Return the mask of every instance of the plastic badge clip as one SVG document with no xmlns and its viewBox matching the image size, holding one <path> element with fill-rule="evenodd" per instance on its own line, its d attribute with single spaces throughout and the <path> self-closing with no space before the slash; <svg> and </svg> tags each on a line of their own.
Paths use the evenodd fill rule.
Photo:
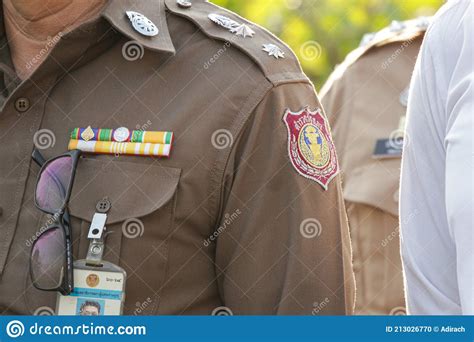
<svg viewBox="0 0 474 342">
<path fill-rule="evenodd" d="M 107 215 L 102 213 L 95 213 L 93 218 L 89 229 L 88 238 L 91 240 L 89 246 L 86 259 L 86 263 L 93 266 L 102 266 L 102 260 L 105 247 L 105 238 L 107 234 L 105 234 L 106 229 L 105 224 L 107 219 Z"/>
</svg>

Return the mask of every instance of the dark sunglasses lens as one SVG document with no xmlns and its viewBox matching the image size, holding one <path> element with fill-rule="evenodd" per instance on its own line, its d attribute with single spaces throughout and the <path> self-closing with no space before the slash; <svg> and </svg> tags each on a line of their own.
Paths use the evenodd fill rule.
<svg viewBox="0 0 474 342">
<path fill-rule="evenodd" d="M 43 290 L 55 289 L 61 285 L 62 283 L 65 271 L 66 257 L 65 234 L 63 229 L 59 227 L 46 230 L 38 239 L 35 243 L 32 249 L 30 258 L 32 279 L 36 286 Z"/>
<path fill-rule="evenodd" d="M 72 177 L 73 159 L 69 156 L 68 156 L 58 158 L 47 164 L 47 165 L 43 170 L 38 181 L 36 191 L 36 203 L 41 209 L 51 213 L 56 213 L 64 207 L 68 188 Z"/>
</svg>

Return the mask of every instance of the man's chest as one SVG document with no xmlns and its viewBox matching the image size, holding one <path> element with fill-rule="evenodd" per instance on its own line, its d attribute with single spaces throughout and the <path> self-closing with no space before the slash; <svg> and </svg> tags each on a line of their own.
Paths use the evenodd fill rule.
<svg viewBox="0 0 474 342">
<path fill-rule="evenodd" d="M 216 220 L 217 200 L 220 193 L 220 169 L 236 135 L 233 125 L 245 94 L 226 82 L 219 84 L 201 74 L 199 70 L 183 72 L 171 65 L 151 61 L 135 65 L 130 61 L 115 58 L 118 51 L 109 51 L 100 58 L 60 79 L 50 80 L 48 85 L 38 89 L 34 83 L 22 93 L 28 102 L 28 109 L 2 118 L 1 155 L 1 204 L 5 210 L 0 223 L 2 231 L 0 255 L 3 259 L 4 271 L 0 285 L 3 294 L 0 305 L 21 311 L 53 306 L 54 296 L 33 289 L 28 274 L 28 262 L 31 245 L 49 220 L 34 207 L 33 198 L 38 168 L 31 160 L 31 152 L 35 146 L 48 159 L 65 152 L 74 129 L 88 127 L 107 129 L 123 127 L 139 132 L 166 131 L 175 134 L 169 158 L 124 155 L 120 153 L 86 154 L 79 160 L 69 207 L 72 218 L 73 250 L 75 259 L 85 258 L 88 246 L 87 232 L 94 214 L 105 200 L 109 203 L 105 259 L 121 265 L 128 273 L 126 312 L 133 313 L 135 303 L 151 301 L 145 313 L 156 312 L 161 291 L 166 287 L 167 270 L 173 253 L 191 257 L 202 248 L 202 242 L 211 234 Z M 194 258 L 196 272 L 202 275 L 201 281 L 207 284 L 212 277 L 207 266 L 213 256 L 201 254 Z M 171 248 L 177 245 L 178 251 Z"/>
</svg>

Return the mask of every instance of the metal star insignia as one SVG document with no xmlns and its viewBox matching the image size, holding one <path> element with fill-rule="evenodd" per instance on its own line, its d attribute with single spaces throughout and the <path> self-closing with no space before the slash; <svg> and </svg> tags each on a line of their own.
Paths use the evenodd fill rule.
<svg viewBox="0 0 474 342">
<path fill-rule="evenodd" d="M 263 47 L 263 51 L 268 52 L 269 56 L 272 56 L 276 58 L 277 59 L 281 58 L 285 58 L 284 53 L 279 47 L 273 44 L 264 44 Z"/>
</svg>

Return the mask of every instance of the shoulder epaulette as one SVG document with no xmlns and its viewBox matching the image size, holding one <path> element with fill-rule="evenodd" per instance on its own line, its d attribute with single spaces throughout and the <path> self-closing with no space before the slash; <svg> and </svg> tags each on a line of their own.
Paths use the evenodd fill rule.
<svg viewBox="0 0 474 342">
<path fill-rule="evenodd" d="M 364 35 L 360 44 L 360 47 L 365 48 L 375 46 L 381 46 L 393 42 L 410 40 L 410 38 L 424 33 L 428 28 L 432 18 L 426 17 L 420 17 L 416 19 L 404 21 L 392 21 L 391 25 L 377 32 Z"/>
<path fill-rule="evenodd" d="M 394 21 L 387 27 L 375 33 L 369 33 L 364 36 L 358 48 L 349 53 L 343 62 L 336 67 L 319 93 L 322 97 L 326 94 L 334 80 L 338 79 L 348 68 L 359 60 L 363 56 L 375 49 L 392 43 L 399 43 L 408 42 L 424 35 L 428 28 L 431 22 L 432 17 L 421 17 L 416 19 L 405 21 Z"/>
<path fill-rule="evenodd" d="M 399 42 L 404 42 L 412 40 L 424 35 L 431 22 L 431 17 L 418 17 L 420 18 L 404 21 L 392 21 L 391 25 L 377 32 L 364 35 L 359 47 L 348 55 L 344 63 L 347 66 L 353 63 L 369 51 L 375 48 L 389 44 Z"/>
<path fill-rule="evenodd" d="M 267 79 L 275 85 L 287 82 L 291 82 L 300 81 L 309 82 L 309 80 L 303 72 L 300 64 L 292 49 L 267 30 L 255 24 L 228 10 L 213 4 L 204 0 L 195 0 L 191 2 L 183 0 L 166 0 L 166 5 L 169 11 L 177 15 L 188 19 L 198 26 L 208 37 L 227 42 L 240 50 L 252 59 L 260 68 Z M 183 7 L 183 2 L 188 4 Z"/>
</svg>

